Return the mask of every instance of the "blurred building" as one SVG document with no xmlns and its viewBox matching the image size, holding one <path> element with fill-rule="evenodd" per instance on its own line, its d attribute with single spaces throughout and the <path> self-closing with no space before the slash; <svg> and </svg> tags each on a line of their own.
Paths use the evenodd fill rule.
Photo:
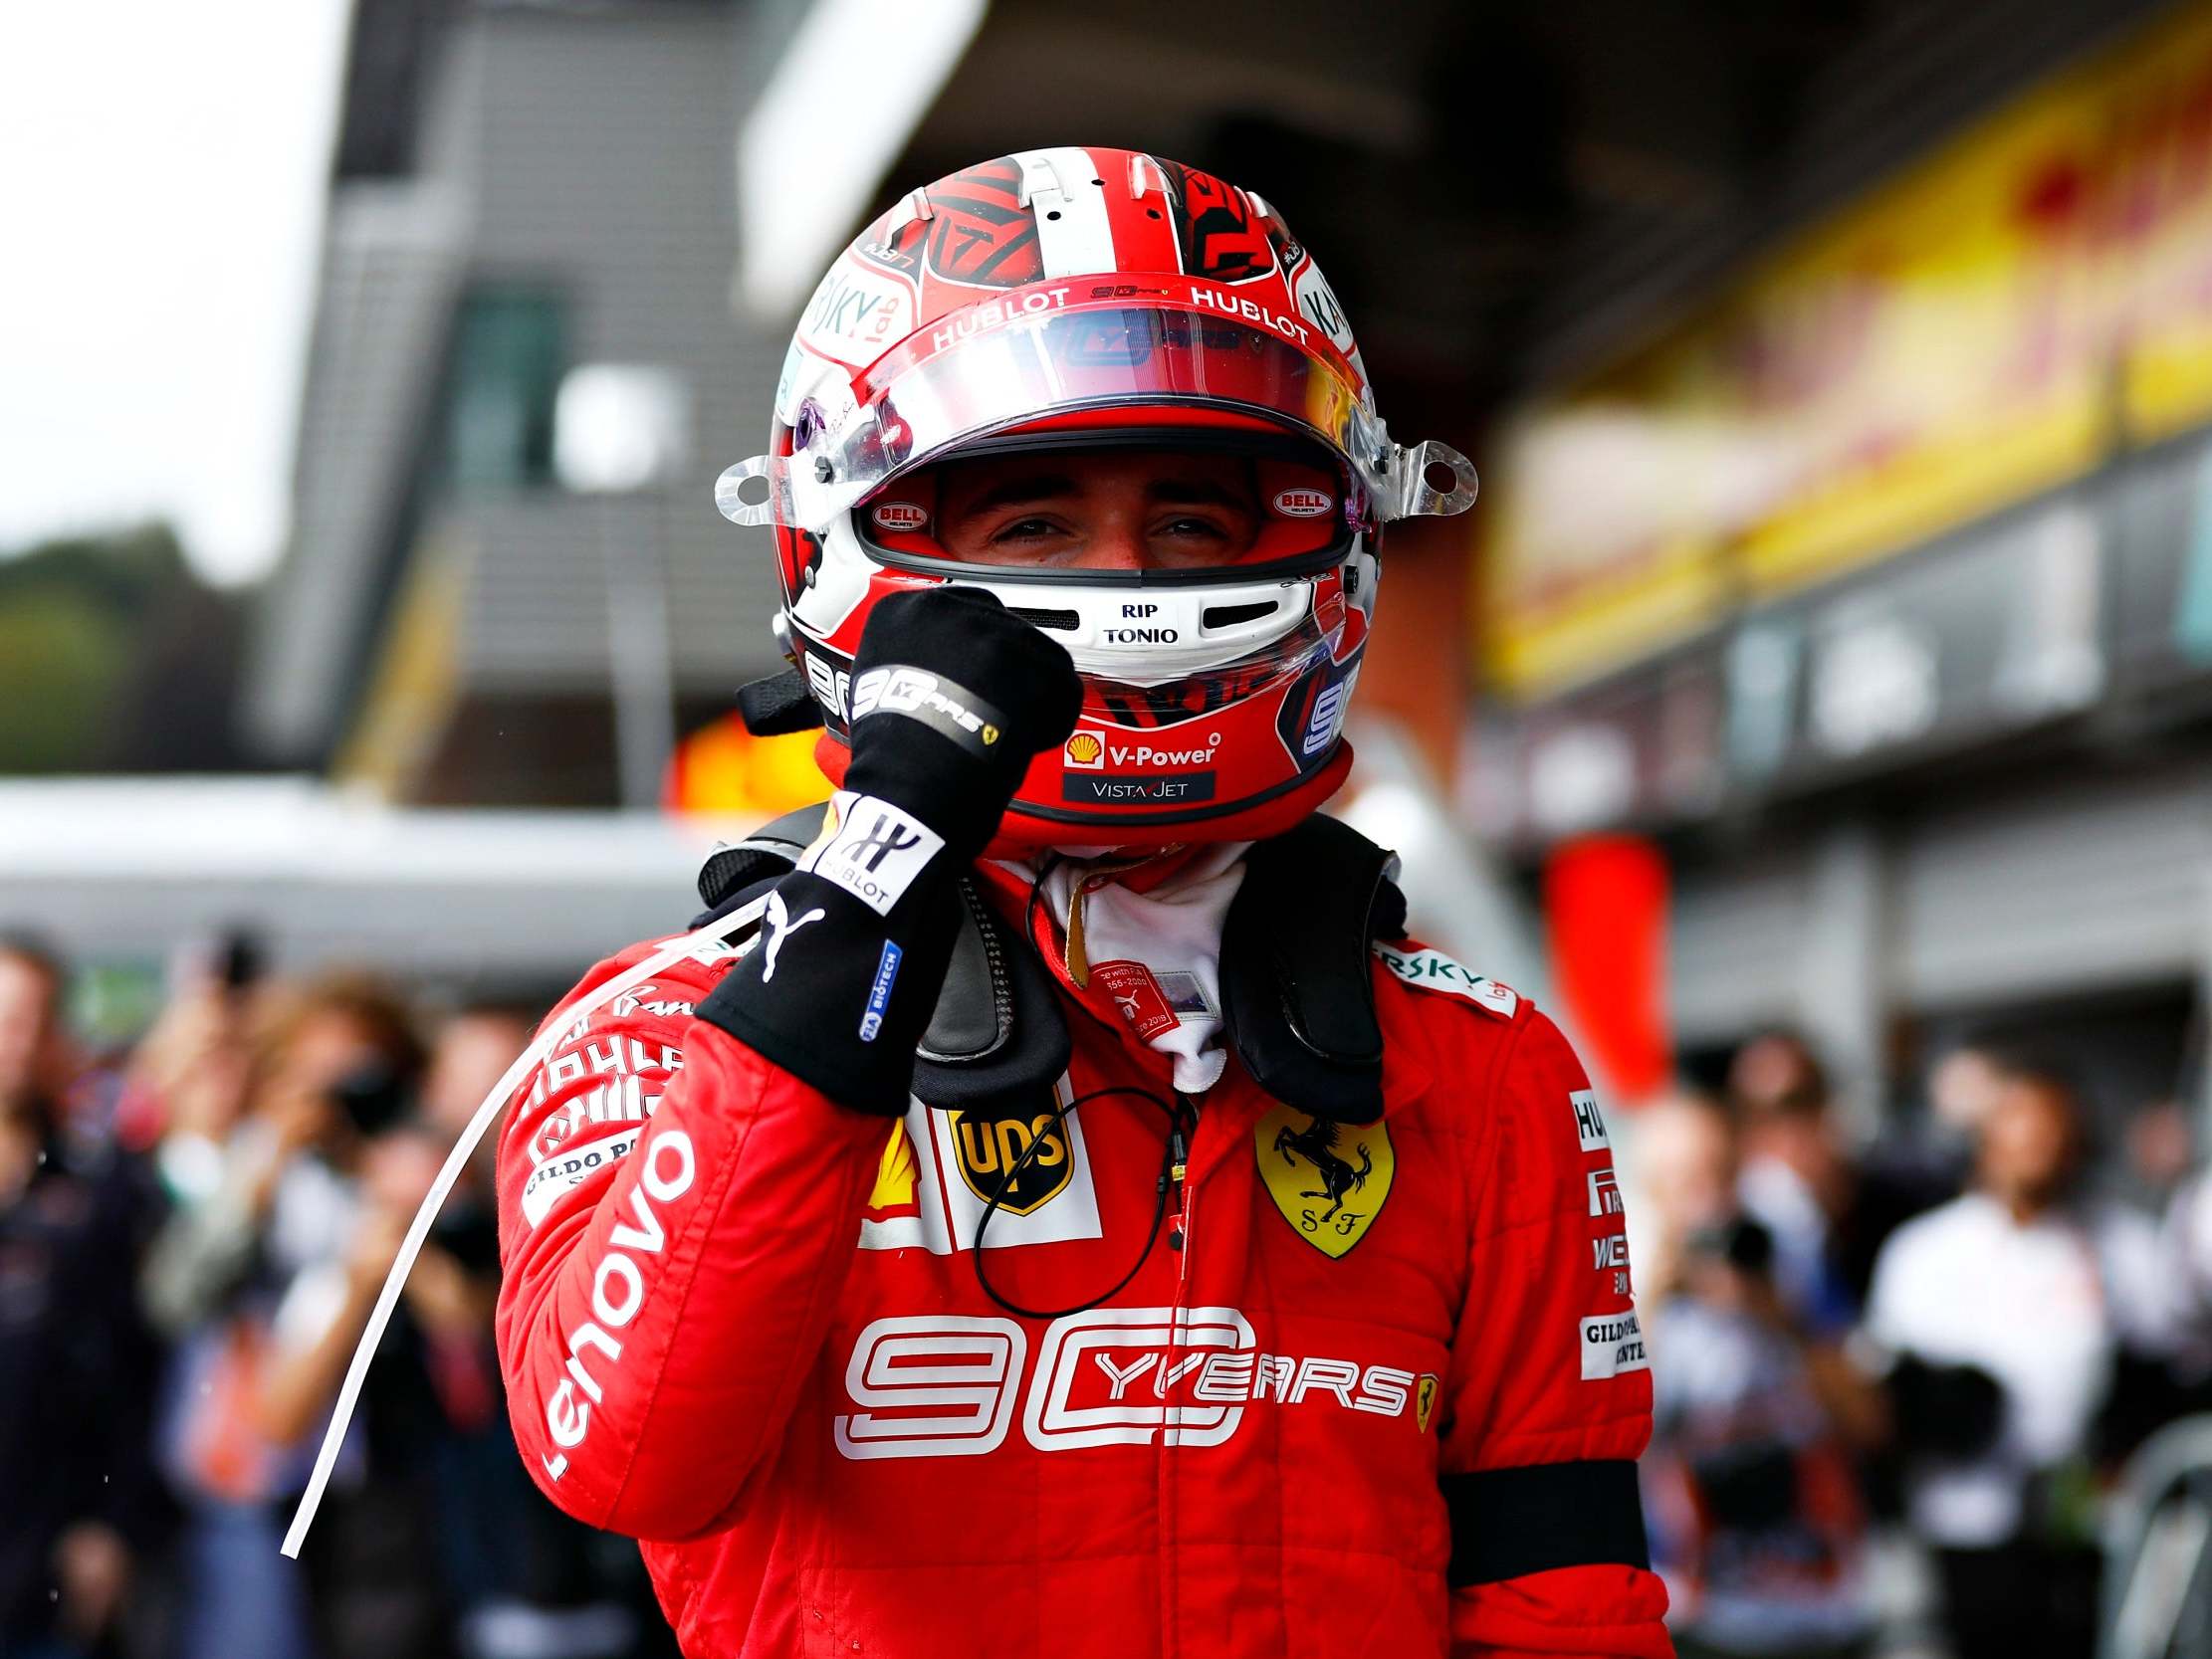
<svg viewBox="0 0 2212 1659">
<path fill-rule="evenodd" d="M 2212 670 L 2212 14 L 2201 4 L 2115 17 L 2109 9 L 1975 8 L 1976 53 L 1949 63 L 1924 28 L 1920 82 L 1941 128 L 1837 195 L 1811 183 L 1878 126 L 1908 127 L 1862 83 L 1808 99 L 1802 143 L 1778 177 L 1780 200 L 1810 204 L 1672 314 L 1603 347 L 1592 337 L 1502 420 L 1489 452 L 1486 555 L 1493 601 L 1476 646 L 1491 688 L 1461 798 L 1482 834 L 1534 864 L 1565 836 L 1624 827 L 1661 836 L 1674 868 L 1670 996 L 1676 1033 L 1694 1052 L 1772 1020 L 1808 1027 L 1868 1094 L 1885 1066 L 1968 1029 L 2033 1041 L 2083 1065 L 2109 1111 L 2181 1090 L 2191 1014 L 2212 971 L 2212 787 L 2205 717 Z"/>
<path fill-rule="evenodd" d="M 731 161 L 738 121 L 767 73 L 751 8 L 704 0 L 590 6 L 455 0 L 358 0 L 340 113 L 296 472 L 294 541 L 262 620 L 245 710 L 264 756 L 374 782 L 391 797 L 429 803 L 610 805 L 620 796 L 611 642 L 619 637 L 681 726 L 723 711 L 736 684 L 776 665 L 767 625 L 775 579 L 764 550 L 741 543 L 711 505 L 715 472 L 758 447 L 783 343 L 778 330 L 734 318 L 730 296 L 737 235 Z M 554 409 L 566 376 L 589 364 L 651 369 L 675 395 L 662 474 L 640 488 L 588 496 L 562 488 Z"/>
<path fill-rule="evenodd" d="M 1806 1025 L 1865 1093 L 1907 1038 L 1996 1021 L 2095 1040 L 2165 1076 L 2212 963 L 2201 711 L 2212 683 L 2212 535 L 2204 531 L 2212 280 L 2212 56 L 2200 7 L 2090 0 L 1814 0 L 1808 5 L 1410 0 L 1352 18 L 1335 0 L 1220 0 L 1197 30 L 1170 0 L 1092 7 L 1069 0 L 361 1 L 355 23 L 302 435 L 295 545 L 267 614 L 247 709 L 262 751 L 423 802 L 608 804 L 622 797 L 623 707 L 662 705 L 685 730 L 724 711 L 737 682 L 774 667 L 766 541 L 729 530 L 709 502 L 714 472 L 757 448 L 782 338 L 826 258 L 889 194 L 983 156 L 1071 139 L 1179 154 L 1263 190 L 1322 256 L 1398 432 L 1465 446 L 1486 474 L 1481 523 L 1419 523 L 1397 538 L 1360 712 L 1397 723 L 1379 801 L 1417 795 L 1467 835 L 1439 864 L 1472 893 L 1458 946 L 1481 955 L 1503 907 L 1529 912 L 1550 849 L 1582 832 L 1627 829 L 1659 837 L 1671 870 L 1670 1016 L 1693 1058 L 1773 1019 Z M 579 496 L 557 478 L 553 408 L 569 370 L 598 363 L 668 370 L 681 383 L 689 454 L 647 489 Z M 608 641 L 665 641 L 665 674 L 618 687 Z"/>
</svg>

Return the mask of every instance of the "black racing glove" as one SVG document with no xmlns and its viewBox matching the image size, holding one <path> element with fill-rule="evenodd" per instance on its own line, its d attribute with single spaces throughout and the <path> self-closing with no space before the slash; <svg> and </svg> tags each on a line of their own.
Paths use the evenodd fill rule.
<svg viewBox="0 0 2212 1659">
<path fill-rule="evenodd" d="M 1081 686 L 1065 649 L 980 589 L 938 587 L 892 596 L 878 605 L 863 634 L 851 679 L 851 762 L 820 836 L 770 896 L 759 944 L 718 983 L 696 1012 L 782 1068 L 846 1106 L 891 1116 L 905 1112 L 916 1052 L 942 986 L 959 919 L 957 880 L 986 848 L 1032 757 L 1065 739 L 1080 708 Z"/>
</svg>

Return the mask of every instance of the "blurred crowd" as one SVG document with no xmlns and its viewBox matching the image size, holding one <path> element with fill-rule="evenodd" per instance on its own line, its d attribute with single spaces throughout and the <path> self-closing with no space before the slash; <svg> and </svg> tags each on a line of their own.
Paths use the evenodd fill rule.
<svg viewBox="0 0 2212 1659">
<path fill-rule="evenodd" d="M 278 1548 L 337 1387 L 404 1230 L 458 1132 L 531 1034 L 532 1012 L 504 1006 L 420 1006 L 369 977 L 265 978 L 241 944 L 180 968 L 152 1028 L 119 1054 L 87 1053 L 64 1018 L 67 965 L 32 939 L 0 939 L 0 1659 L 609 1659 L 674 1653 L 631 1545 L 566 1523 L 532 1488 L 507 1429 L 491 1331 L 498 1257 L 491 1168 L 480 1158 L 445 1207 L 383 1341 L 310 1548 L 295 1564 Z M 1927 1077 L 1924 1104 L 1856 1141 L 1808 1043 L 1778 1031 L 1743 1044 L 1713 1094 L 1682 1094 L 1616 1120 L 1637 1283 L 1656 1354 L 1657 1432 L 1644 1479 L 1655 1559 L 1668 1577 L 1683 1653 L 1801 1659 L 1898 1652 L 1899 1606 L 1878 1565 L 1888 1541 L 1911 1540 L 1920 1647 L 1968 1658 L 2092 1653 L 2103 1570 L 2099 1522 L 2123 1462 L 2160 1425 L 2212 1406 L 2212 1178 L 2193 1173 L 2188 1115 L 2174 1102 L 2139 1112 L 2097 1158 L 2078 1082 L 2048 1060 L 1994 1043 L 1956 1046 Z M 1601 1240 L 1599 1271 L 1630 1268 Z"/>
<path fill-rule="evenodd" d="M 0 1659 L 612 1659 L 673 1653 L 632 1546 L 566 1522 L 535 1492 L 511 1442 L 491 1337 L 499 1258 L 490 1162 L 468 1169 L 433 1232 L 381 1345 L 310 1546 L 296 1564 L 278 1551 L 336 1391 L 398 1243 L 461 1127 L 528 1040 L 534 1014 L 502 1006 L 413 1007 L 376 979 L 342 974 L 297 982 L 263 977 L 242 943 L 179 970 L 153 1027 L 123 1054 L 85 1053 L 64 1019 L 67 966 L 35 939 L 0 941 Z"/>
<path fill-rule="evenodd" d="M 1682 1653 L 1783 1658 L 1947 1650 L 1962 1659 L 2087 1659 L 2096 1649 L 2106 1567 L 2101 1521 L 2125 1460 L 2165 1423 L 2212 1406 L 2212 1188 L 2190 1172 L 2190 1120 L 2177 1103 L 2147 1103 L 2096 1158 L 2080 1080 L 2047 1057 L 2006 1044 L 1964 1042 L 1939 1059 L 1917 1109 L 1855 1151 L 1817 1056 L 1802 1038 L 1777 1031 L 1737 1050 L 1719 1092 L 1676 1096 L 1636 1117 L 1624 1159 L 1643 1189 L 1629 1204 L 1640 1293 L 1655 1355 L 1656 1433 L 1644 1480 L 1655 1561 L 1666 1574 Z M 1913 1587 L 1874 1568 L 1887 1543 L 1910 1540 Z"/>
</svg>

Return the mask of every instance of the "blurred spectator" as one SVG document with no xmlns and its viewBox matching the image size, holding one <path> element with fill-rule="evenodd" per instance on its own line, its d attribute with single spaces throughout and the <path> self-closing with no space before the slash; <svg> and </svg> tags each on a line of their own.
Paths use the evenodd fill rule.
<svg viewBox="0 0 2212 1659">
<path fill-rule="evenodd" d="M 2160 1244 L 2161 1261 L 2173 1287 L 2177 1382 L 2194 1397 L 2199 1409 L 2212 1408 L 2212 1169 L 2200 1168 L 2180 1182 L 2162 1218 Z"/>
<path fill-rule="evenodd" d="M 1795 1032 L 1775 1031 L 1753 1038 L 1738 1051 L 1729 1068 L 1727 1092 L 1743 1136 L 1742 1201 L 1746 1211 L 1768 1229 L 1774 1241 L 1776 1282 L 1798 1320 L 1816 1336 L 1840 1338 L 1854 1325 L 1868 1292 L 1877 1255 L 1895 1228 L 1957 1192 L 1959 1174 L 1943 1159 L 1932 1160 L 1906 1137 L 1889 1138 L 1855 1156 L 1839 1124 L 1828 1074 L 1808 1042 Z"/>
<path fill-rule="evenodd" d="M 2194 1137 L 2190 1112 L 2179 1100 L 2167 1099 L 2150 1101 L 2128 1115 L 2123 1137 L 2124 1159 L 2119 1174 L 2126 1199 L 2152 1212 L 2164 1213 L 2189 1176 L 2194 1154 Z"/>
<path fill-rule="evenodd" d="M 1744 1209 L 1772 1236 L 1774 1281 L 1795 1315 L 1814 1329 L 1832 1332 L 1850 1323 L 1855 1299 L 1835 1256 L 1837 1226 L 1856 1198 L 1856 1178 L 1835 1132 L 1827 1075 L 1808 1044 L 1795 1034 L 1778 1032 L 1755 1037 L 1738 1051 L 1728 1071 L 1728 1095 L 1742 1128 L 1743 1158 L 1739 1186 Z"/>
<path fill-rule="evenodd" d="M 1804 1658 L 1863 1654 L 1874 1627 L 1860 1571 L 1864 1520 L 1840 1420 L 1866 1416 L 1866 1401 L 1838 1402 L 1851 1379 L 1797 1330 L 1774 1281 L 1770 1234 L 1737 1208 L 1737 1138 L 1726 1113 L 1707 1101 L 1684 1098 L 1648 1110 L 1636 1133 L 1648 1199 L 1659 1213 L 1665 1277 L 1647 1293 L 1654 1328 L 1655 1435 L 1645 1472 L 1655 1562 L 1668 1581 L 1676 1646 L 1684 1656 Z"/>
<path fill-rule="evenodd" d="M 1719 1225 L 1739 1212 L 1737 1148 L 1733 1121 L 1704 1097 L 1679 1094 L 1660 1098 L 1624 1125 L 1623 1174 L 1635 1184 L 1628 1213 L 1641 1302 L 1656 1307 L 1679 1287 L 1687 1239 L 1699 1230 Z"/>
<path fill-rule="evenodd" d="M 2066 1079 L 2049 1071 L 2019 1068 L 2003 1076 L 1983 1109 L 1972 1191 L 1902 1227 L 1880 1253 L 1865 1331 L 1885 1357 L 1906 1475 L 1908 1515 L 1915 1532 L 1935 1549 L 1945 1619 L 1960 1659 L 2031 1653 L 2065 1659 L 2094 1650 L 2100 1559 L 2095 1547 L 2093 1501 L 2101 1415 L 2112 1402 L 2123 1358 L 2133 1354 L 2155 1365 L 2172 1337 L 2151 1229 L 2141 1218 L 2076 1200 L 2084 1139 L 2079 1104 Z"/>
<path fill-rule="evenodd" d="M 60 1021 L 61 965 L 52 955 L 25 939 L 0 939 L 0 1654 L 9 1659 L 66 1659 L 114 1651 L 130 1582 L 157 1521 L 147 1454 L 151 1347 L 134 1308 L 132 1269 L 147 1211 L 144 1188 L 125 1159 L 65 1135 L 61 1104 L 76 1079 Z"/>
<path fill-rule="evenodd" d="M 1969 1173 L 1985 1123 L 1995 1110 L 2011 1079 L 2008 1064 L 1996 1042 L 1984 1038 L 1968 1040 L 1948 1050 L 1931 1068 L 1928 1079 L 1928 1106 L 1938 1134 L 1950 1149 L 1963 1174 Z"/>
<path fill-rule="evenodd" d="M 421 1055 L 403 1007 L 373 981 L 335 976 L 274 1003 L 254 1065 L 249 1108 L 226 1136 L 219 1103 L 183 1111 L 157 1153 L 178 1205 L 147 1257 L 142 1280 L 146 1305 L 176 1341 L 161 1441 L 164 1464 L 188 1511 L 179 1564 L 178 1655 L 339 1655 L 386 1634 L 406 1645 L 383 1651 L 437 1654 L 439 1613 L 420 1513 L 409 1506 L 404 1465 L 365 1467 L 361 1446 L 349 1446 L 342 1493 L 309 1562 L 317 1592 L 278 1552 L 281 1504 L 302 1484 L 312 1448 L 306 1443 L 346 1356 L 324 1337 L 345 1308 L 371 1300 L 398 1239 L 390 1216 L 415 1168 L 378 1148 L 402 1119 Z M 377 1377 L 372 1406 L 420 1375 L 397 1363 Z M 364 1412 L 364 1433 L 374 1433 L 380 1412 Z M 213 1158 L 194 1144 L 222 1138 Z M 364 1203 L 362 1174 L 376 1176 Z"/>
</svg>

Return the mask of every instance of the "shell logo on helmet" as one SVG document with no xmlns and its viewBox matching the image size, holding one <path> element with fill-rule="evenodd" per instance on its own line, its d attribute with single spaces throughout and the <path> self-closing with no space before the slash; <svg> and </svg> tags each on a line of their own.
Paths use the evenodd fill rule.
<svg viewBox="0 0 2212 1659">
<path fill-rule="evenodd" d="M 1085 728 L 1034 760 L 999 827 L 1000 851 L 1058 844 L 1155 845 L 1275 835 L 1315 809 L 1341 782 L 1351 758 L 1340 737 L 1376 598 L 1383 527 L 1400 517 L 1462 512 L 1474 497 L 1473 469 L 1445 445 L 1397 445 L 1382 422 L 1348 319 L 1308 251 L 1262 197 L 1182 163 L 1134 151 L 1070 145 L 993 158 L 912 191 L 860 233 L 816 291 L 784 365 L 767 454 L 725 473 L 717 502 L 733 520 L 774 528 L 782 593 L 780 634 L 824 720 L 816 756 L 834 783 L 844 775 L 851 658 L 876 602 L 904 588 L 947 581 L 986 588 L 1066 645 L 1086 686 L 1085 721 L 1146 734 L 1205 719 L 1207 745 L 1123 745 L 1152 758 L 1123 763 L 1111 738 Z M 1178 570 L 1170 586 L 1153 572 L 962 564 L 931 537 L 936 465 L 959 456 L 1015 451 L 1032 439 L 1040 446 L 1225 447 L 1248 458 L 1262 520 L 1250 549 L 1222 568 Z M 1207 766 L 1206 786 L 1121 787 L 1156 780 L 1076 778 L 1123 764 Z M 737 486 L 765 476 L 767 500 L 746 502 Z"/>
</svg>

